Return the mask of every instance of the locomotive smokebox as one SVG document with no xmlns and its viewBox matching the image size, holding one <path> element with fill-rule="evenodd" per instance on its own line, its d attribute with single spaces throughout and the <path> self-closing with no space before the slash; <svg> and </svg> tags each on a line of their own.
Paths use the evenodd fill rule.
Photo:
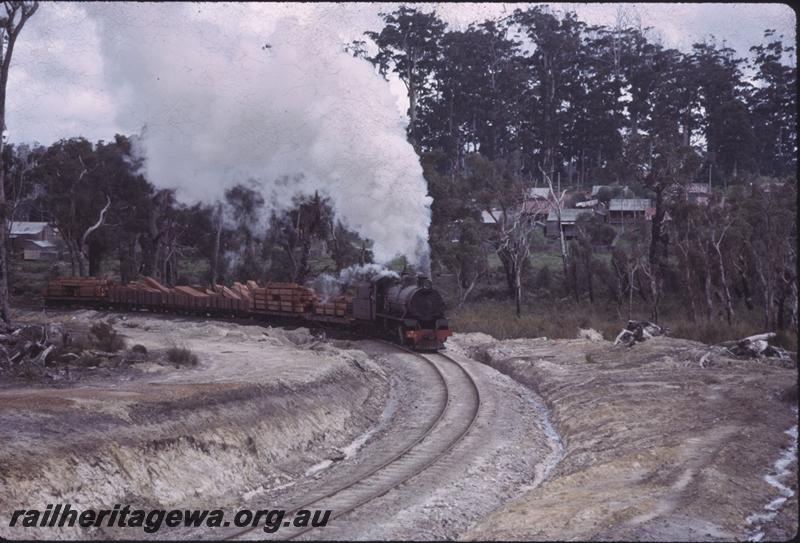
<svg viewBox="0 0 800 543">
<path fill-rule="evenodd" d="M 428 321 L 436 319 L 443 316 L 445 307 L 444 301 L 438 291 L 427 288 L 417 288 L 408 300 L 407 306 L 409 314 L 423 321 Z"/>
<path fill-rule="evenodd" d="M 432 288 L 430 281 L 424 275 L 417 278 L 404 276 L 400 283 L 387 289 L 386 294 L 386 305 L 387 313 L 400 318 L 413 318 L 422 321 L 432 321 L 444 316 L 445 306 L 444 301 L 439 292 Z"/>
</svg>

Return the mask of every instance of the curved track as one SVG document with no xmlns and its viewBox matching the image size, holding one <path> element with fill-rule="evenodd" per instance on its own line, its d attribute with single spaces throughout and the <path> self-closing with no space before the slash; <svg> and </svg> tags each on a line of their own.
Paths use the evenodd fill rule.
<svg viewBox="0 0 800 543">
<path fill-rule="evenodd" d="M 395 348 L 421 358 L 433 368 L 438 376 L 438 385 L 443 391 L 437 410 L 432 422 L 424 426 L 418 436 L 387 459 L 346 483 L 322 492 L 287 510 L 286 519 L 301 509 L 312 509 L 331 510 L 329 523 L 384 495 L 423 472 L 452 450 L 469 432 L 477 419 L 481 403 L 480 392 L 473 378 L 460 362 L 442 353 L 420 353 L 391 344 Z M 311 531 L 313 527 L 300 528 L 283 527 L 272 536 L 276 539 L 295 539 Z M 255 531 L 261 539 L 265 536 L 261 525 L 241 530 L 224 538 L 228 540 L 241 538 Z"/>
</svg>

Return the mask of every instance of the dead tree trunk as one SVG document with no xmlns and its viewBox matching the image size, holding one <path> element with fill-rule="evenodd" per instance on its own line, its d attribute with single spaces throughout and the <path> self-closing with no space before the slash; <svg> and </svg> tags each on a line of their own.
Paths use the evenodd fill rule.
<svg viewBox="0 0 800 543">
<path fill-rule="evenodd" d="M 688 242 L 682 242 L 678 241 L 676 245 L 680 251 L 682 258 L 682 265 L 686 292 L 688 300 L 687 311 L 690 322 L 695 323 L 696 321 L 696 306 L 694 296 L 693 281 L 691 269 L 691 261 L 689 257 L 689 251 L 687 246 Z"/>
<path fill-rule="evenodd" d="M 106 214 L 111 205 L 111 201 L 110 197 L 106 196 L 107 200 L 99 215 L 98 221 L 87 229 L 81 238 L 78 254 L 79 261 L 80 275 L 85 276 L 89 270 L 89 248 L 88 239 L 91 234 L 104 224 Z"/>
<path fill-rule="evenodd" d="M 3 153 L 4 145 L 3 135 L 6 127 L 5 121 L 7 85 L 12 57 L 16 41 L 27 20 L 38 10 L 38 1 L 31 2 L 4 2 L 5 17 L 1 18 L 0 27 L 0 157 Z M 6 224 L 7 218 L 7 207 L 5 192 L 5 168 L 0 166 L 0 321 L 10 323 L 10 317 L 8 268 L 9 264 L 8 253 L 8 240 Z"/>
<path fill-rule="evenodd" d="M 628 280 L 628 286 L 629 290 L 628 297 L 628 310 L 627 317 L 630 321 L 632 317 L 632 307 L 634 287 L 634 279 L 638 270 L 638 262 L 633 263 L 629 263 L 629 267 L 628 272 L 629 275 Z"/>
<path fill-rule="evenodd" d="M 562 206 L 566 191 L 562 191 L 560 195 L 556 197 L 556 194 L 551 177 L 540 166 L 539 168 L 548 185 L 551 194 L 555 204 L 555 208 L 557 219 L 557 224 L 559 235 L 563 270 L 565 281 L 569 275 L 568 274 L 569 254 L 563 229 L 561 212 Z"/>
<path fill-rule="evenodd" d="M 222 214 L 222 203 L 219 202 L 216 211 L 216 231 L 214 248 L 211 266 L 211 281 L 212 285 L 216 285 L 218 283 L 220 262 L 221 236 L 223 223 Z"/>
<path fill-rule="evenodd" d="M 734 312 L 732 302 L 732 298 L 726 274 L 726 269 L 721 246 L 727 232 L 732 223 L 728 222 L 723 228 L 717 240 L 715 234 L 712 230 L 712 244 L 717 255 L 719 268 L 720 280 L 725 306 L 726 319 L 729 325 L 732 325 L 732 321 Z"/>
</svg>

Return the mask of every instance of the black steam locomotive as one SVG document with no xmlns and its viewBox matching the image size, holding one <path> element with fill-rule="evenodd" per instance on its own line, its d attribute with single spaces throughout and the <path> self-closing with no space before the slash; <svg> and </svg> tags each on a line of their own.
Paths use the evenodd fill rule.
<svg viewBox="0 0 800 543">
<path fill-rule="evenodd" d="M 395 277 L 382 277 L 358 285 L 352 303 L 352 316 L 357 321 L 367 321 L 380 329 L 386 334 L 392 335 L 401 345 L 405 345 L 421 350 L 435 350 L 443 348 L 445 340 L 452 333 L 445 315 L 445 303 L 439 292 L 433 288 L 429 279 L 423 276 L 404 275 L 399 279 Z"/>
</svg>

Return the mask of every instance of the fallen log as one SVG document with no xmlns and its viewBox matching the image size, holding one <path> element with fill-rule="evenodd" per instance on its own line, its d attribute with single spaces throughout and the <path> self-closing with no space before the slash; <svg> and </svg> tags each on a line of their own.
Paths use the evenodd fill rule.
<svg viewBox="0 0 800 543">
<path fill-rule="evenodd" d="M 637 342 L 641 342 L 654 337 L 659 336 L 668 335 L 669 329 L 647 321 L 635 321 L 631 320 L 615 339 L 614 345 L 623 343 L 630 347 Z"/>
</svg>

